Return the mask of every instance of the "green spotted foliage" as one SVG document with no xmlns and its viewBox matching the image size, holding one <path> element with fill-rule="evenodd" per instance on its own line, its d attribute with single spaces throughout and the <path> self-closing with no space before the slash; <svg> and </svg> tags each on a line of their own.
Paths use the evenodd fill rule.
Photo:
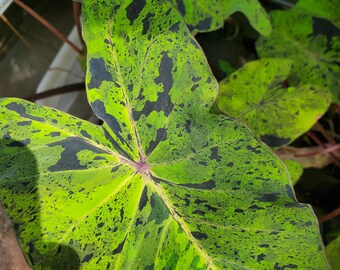
<svg viewBox="0 0 340 270">
<path fill-rule="evenodd" d="M 330 21 L 336 26 L 340 29 L 340 4 L 339 0 L 330 0 L 326 1 L 314 0 L 299 0 L 298 3 L 291 9 L 295 12 L 299 12 L 308 14 L 314 16 L 312 17 L 317 17 L 326 19 Z"/>
<path fill-rule="evenodd" d="M 270 36 L 266 37 L 260 37 L 256 44 L 256 48 L 258 53 L 261 58 L 268 57 L 280 57 L 289 59 L 293 61 L 291 73 L 287 80 L 293 85 L 301 85 L 305 84 L 328 88 L 332 95 L 332 102 L 336 103 L 340 103 L 340 29 L 327 20 L 317 17 L 313 17 L 309 14 L 293 11 L 275 11 L 270 13 L 273 30 Z"/>
<path fill-rule="evenodd" d="M 340 236 L 338 236 L 338 237 L 328 244 L 326 248 L 326 254 L 332 269 L 340 269 Z"/>
<path fill-rule="evenodd" d="M 293 87 L 285 87 L 283 84 L 291 72 L 292 61 L 280 58 L 266 58 L 251 62 L 246 64 L 228 77 L 219 83 L 220 89 L 218 101 L 218 105 L 221 111 L 246 123 L 258 137 L 268 145 L 272 147 L 279 147 L 289 143 L 310 129 L 316 122 L 327 110 L 330 104 L 331 98 L 329 91 L 324 88 L 305 85 Z"/>
<path fill-rule="evenodd" d="M 242 12 L 248 19 L 253 28 L 258 31 L 261 35 L 268 36 L 271 31 L 271 25 L 267 14 L 261 5 L 258 0 L 186 0 L 171 0 L 182 15 L 191 30 L 198 32 L 206 32 L 215 30 L 222 27 L 224 25 L 224 21 L 231 15 L 236 12 Z"/>
<path fill-rule="evenodd" d="M 168 1 L 154 0 L 96 0 L 86 0 L 83 7 L 83 30 L 88 49 L 87 77 L 86 82 L 89 102 L 94 111 L 104 122 L 100 127 L 53 109 L 39 106 L 19 99 L 0 99 L 0 197 L 13 223 L 27 260 L 36 269 L 65 269 L 69 267 L 85 269 L 276 269 L 290 268 L 307 269 L 328 269 L 314 214 L 309 206 L 297 203 L 292 190 L 288 173 L 280 160 L 243 125 L 229 117 L 208 113 L 217 95 L 217 82 L 213 77 L 202 51 L 191 35 L 178 12 Z"/>
</svg>

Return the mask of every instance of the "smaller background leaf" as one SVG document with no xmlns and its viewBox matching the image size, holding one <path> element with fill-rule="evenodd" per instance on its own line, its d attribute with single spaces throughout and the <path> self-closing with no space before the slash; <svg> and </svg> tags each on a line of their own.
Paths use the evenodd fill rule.
<svg viewBox="0 0 340 270">
<path fill-rule="evenodd" d="M 225 19 L 226 19 L 235 12 L 241 12 L 247 17 L 252 27 L 262 35 L 267 36 L 271 33 L 272 28 L 267 14 L 261 5 L 258 0 L 195 0 L 197 1 L 189 0 L 171 0 L 181 13 L 189 27 L 192 31 L 201 32 L 207 32 L 215 30 L 222 27 Z"/>
<path fill-rule="evenodd" d="M 310 15 L 326 19 L 330 21 L 339 28 L 340 28 L 340 5 L 339 0 L 329 0 L 325 1 L 315 0 L 301 0 L 291 9 L 294 11 L 299 12 L 303 12 Z"/>
<path fill-rule="evenodd" d="M 329 262 L 332 268 L 332 269 L 337 270 L 335 269 L 340 269 L 340 236 L 339 236 L 329 244 L 326 248 L 326 255 Z"/>
<path fill-rule="evenodd" d="M 256 50 L 261 58 L 268 57 L 281 57 L 293 60 L 291 76 L 288 79 L 289 83 L 297 85 L 308 84 L 315 86 L 328 87 L 332 94 L 332 100 L 335 104 L 340 102 L 340 68 L 338 64 L 340 61 L 340 30 L 326 20 L 291 11 L 275 11 L 270 13 L 273 27 L 273 33 L 267 38 L 262 36 L 256 43 Z"/>
<path fill-rule="evenodd" d="M 219 60 L 219 66 L 221 70 L 226 75 L 228 75 L 234 72 L 235 70 L 229 62 L 225 60 Z"/>
<path fill-rule="evenodd" d="M 272 147 L 278 147 L 287 144 L 308 130 L 324 113 L 327 109 L 330 103 L 330 95 L 327 89 L 306 86 L 283 88 L 281 84 L 287 77 L 290 71 L 291 61 L 283 59 L 261 59 L 261 60 L 250 62 L 245 65 L 226 79 L 220 82 L 220 93 L 218 101 L 218 105 L 222 112 L 239 119 L 249 125 L 253 132 L 267 144 Z"/>
</svg>

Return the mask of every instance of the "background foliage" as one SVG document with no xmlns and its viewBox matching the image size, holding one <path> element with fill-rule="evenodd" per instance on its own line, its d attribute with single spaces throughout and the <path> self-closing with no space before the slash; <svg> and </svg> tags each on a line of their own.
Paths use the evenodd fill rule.
<svg viewBox="0 0 340 270">
<path fill-rule="evenodd" d="M 328 90 L 321 87 L 317 89 L 312 85 L 301 85 L 294 87 L 292 86 L 284 88 L 282 84 L 287 78 L 291 72 L 292 61 L 278 58 L 268 59 L 263 58 L 246 64 L 220 83 L 220 91 L 218 103 L 219 107 L 224 113 L 232 116 L 245 122 L 260 139 L 268 145 L 272 147 L 279 147 L 288 144 L 302 134 L 309 130 L 313 125 L 326 111 L 330 104 L 331 97 Z"/>
</svg>

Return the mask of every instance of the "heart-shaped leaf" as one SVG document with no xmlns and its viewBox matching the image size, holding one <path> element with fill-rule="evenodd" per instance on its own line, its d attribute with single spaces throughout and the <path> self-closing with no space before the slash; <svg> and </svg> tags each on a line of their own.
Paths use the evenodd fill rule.
<svg viewBox="0 0 340 270">
<path fill-rule="evenodd" d="M 323 268 L 327 266 L 315 218 L 310 207 L 296 202 L 284 167 L 268 148 L 254 138 L 247 128 L 231 118 L 208 113 L 216 97 L 217 84 L 211 73 L 201 50 L 182 21 L 181 16 L 168 1 L 129 1 L 89 0 L 84 2 L 83 23 L 84 35 L 88 48 L 87 94 L 93 110 L 105 123 L 99 127 L 55 110 L 16 99 L 2 99 L 0 110 L 1 161 L 0 196 L 13 222 L 28 260 L 38 269 L 57 269 L 72 264 L 83 269 L 222 269 Z"/>
<path fill-rule="evenodd" d="M 235 12 L 242 12 L 248 19 L 250 23 L 261 35 L 268 36 L 271 32 L 272 28 L 267 14 L 261 5 L 258 0 L 195 0 L 197 1 L 189 0 L 171 0 L 181 13 L 189 27 L 192 31 L 201 32 L 206 32 L 215 30 L 222 27 L 224 25 L 224 21 Z"/>
<path fill-rule="evenodd" d="M 291 64 L 290 60 L 272 58 L 274 59 L 263 59 L 247 63 L 220 83 L 220 92 L 218 101 L 218 105 L 221 111 L 248 124 L 256 135 L 267 144 L 272 147 L 278 147 L 289 143 L 308 130 L 326 111 L 330 104 L 331 97 L 327 89 L 319 88 L 317 89 L 311 86 L 290 87 L 284 88 L 282 84 L 288 76 L 290 72 Z"/>
<path fill-rule="evenodd" d="M 340 30 L 327 21 L 319 18 L 315 18 L 308 15 L 290 11 L 275 11 L 270 14 L 273 27 L 273 32 L 268 38 L 262 37 L 256 42 L 256 49 L 261 57 L 279 57 L 291 59 L 293 62 L 291 73 L 288 81 L 294 85 L 301 85 L 305 84 L 324 87 L 328 88 L 332 94 L 332 102 L 336 103 L 340 103 L 340 69 L 339 65 L 340 59 Z"/>
</svg>

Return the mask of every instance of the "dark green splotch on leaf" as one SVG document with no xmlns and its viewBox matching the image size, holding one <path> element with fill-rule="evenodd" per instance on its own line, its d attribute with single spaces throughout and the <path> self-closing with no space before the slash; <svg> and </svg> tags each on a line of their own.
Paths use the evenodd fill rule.
<svg viewBox="0 0 340 270">
<path fill-rule="evenodd" d="M 45 122 L 45 119 L 44 119 L 40 117 L 33 116 L 29 114 L 26 113 L 26 108 L 22 105 L 15 102 L 12 102 L 6 105 L 6 107 L 7 109 L 16 111 L 16 112 L 20 114 L 21 117 L 30 119 L 35 120 L 41 122 Z M 21 121 L 20 123 L 22 123 Z M 19 123 L 18 124 L 19 126 Z"/>
<path fill-rule="evenodd" d="M 130 20 L 130 24 L 133 24 L 135 20 L 136 19 L 137 19 L 142 11 L 146 4 L 146 1 L 144 0 L 134 0 L 127 6 L 126 11 L 126 15 L 129 20 Z"/>
<path fill-rule="evenodd" d="M 279 147 L 283 145 L 289 144 L 292 140 L 291 138 L 286 138 L 280 137 L 273 135 L 261 135 L 260 138 L 263 142 L 272 147 Z"/>
<path fill-rule="evenodd" d="M 30 139 L 25 139 L 21 141 L 13 141 L 7 144 L 8 147 L 24 147 L 30 143 Z"/>
<path fill-rule="evenodd" d="M 161 84 L 163 89 L 162 92 L 157 93 L 157 100 L 153 101 L 147 101 L 141 111 L 133 111 L 133 117 L 135 121 L 138 121 L 142 115 L 149 116 L 149 114 L 155 111 L 158 112 L 163 112 L 165 116 L 169 116 L 174 106 L 172 102 L 170 97 L 169 92 L 173 86 L 173 82 L 172 73 L 173 64 L 172 60 L 168 56 L 166 52 L 162 52 L 162 56 L 160 64 L 158 69 L 159 75 L 153 80 L 157 84 Z"/>
<path fill-rule="evenodd" d="M 49 172 L 53 172 L 71 170 L 79 170 L 86 169 L 86 166 L 80 164 L 80 161 L 76 154 L 85 149 L 86 150 L 93 152 L 91 153 L 100 154 L 110 153 L 94 146 L 90 143 L 88 143 L 76 137 L 67 137 L 66 139 L 48 144 L 45 146 L 52 147 L 59 146 L 63 149 L 61 153 L 60 157 L 57 163 L 52 166 L 48 167 Z"/>
<path fill-rule="evenodd" d="M 91 79 L 91 80 L 88 84 L 88 89 L 91 90 L 92 88 L 96 88 L 100 87 L 103 81 L 112 81 L 112 77 L 110 73 L 106 69 L 104 60 L 99 58 L 100 59 L 91 59 L 91 61 L 89 63 L 90 68 L 90 72 L 94 75 Z"/>
</svg>

